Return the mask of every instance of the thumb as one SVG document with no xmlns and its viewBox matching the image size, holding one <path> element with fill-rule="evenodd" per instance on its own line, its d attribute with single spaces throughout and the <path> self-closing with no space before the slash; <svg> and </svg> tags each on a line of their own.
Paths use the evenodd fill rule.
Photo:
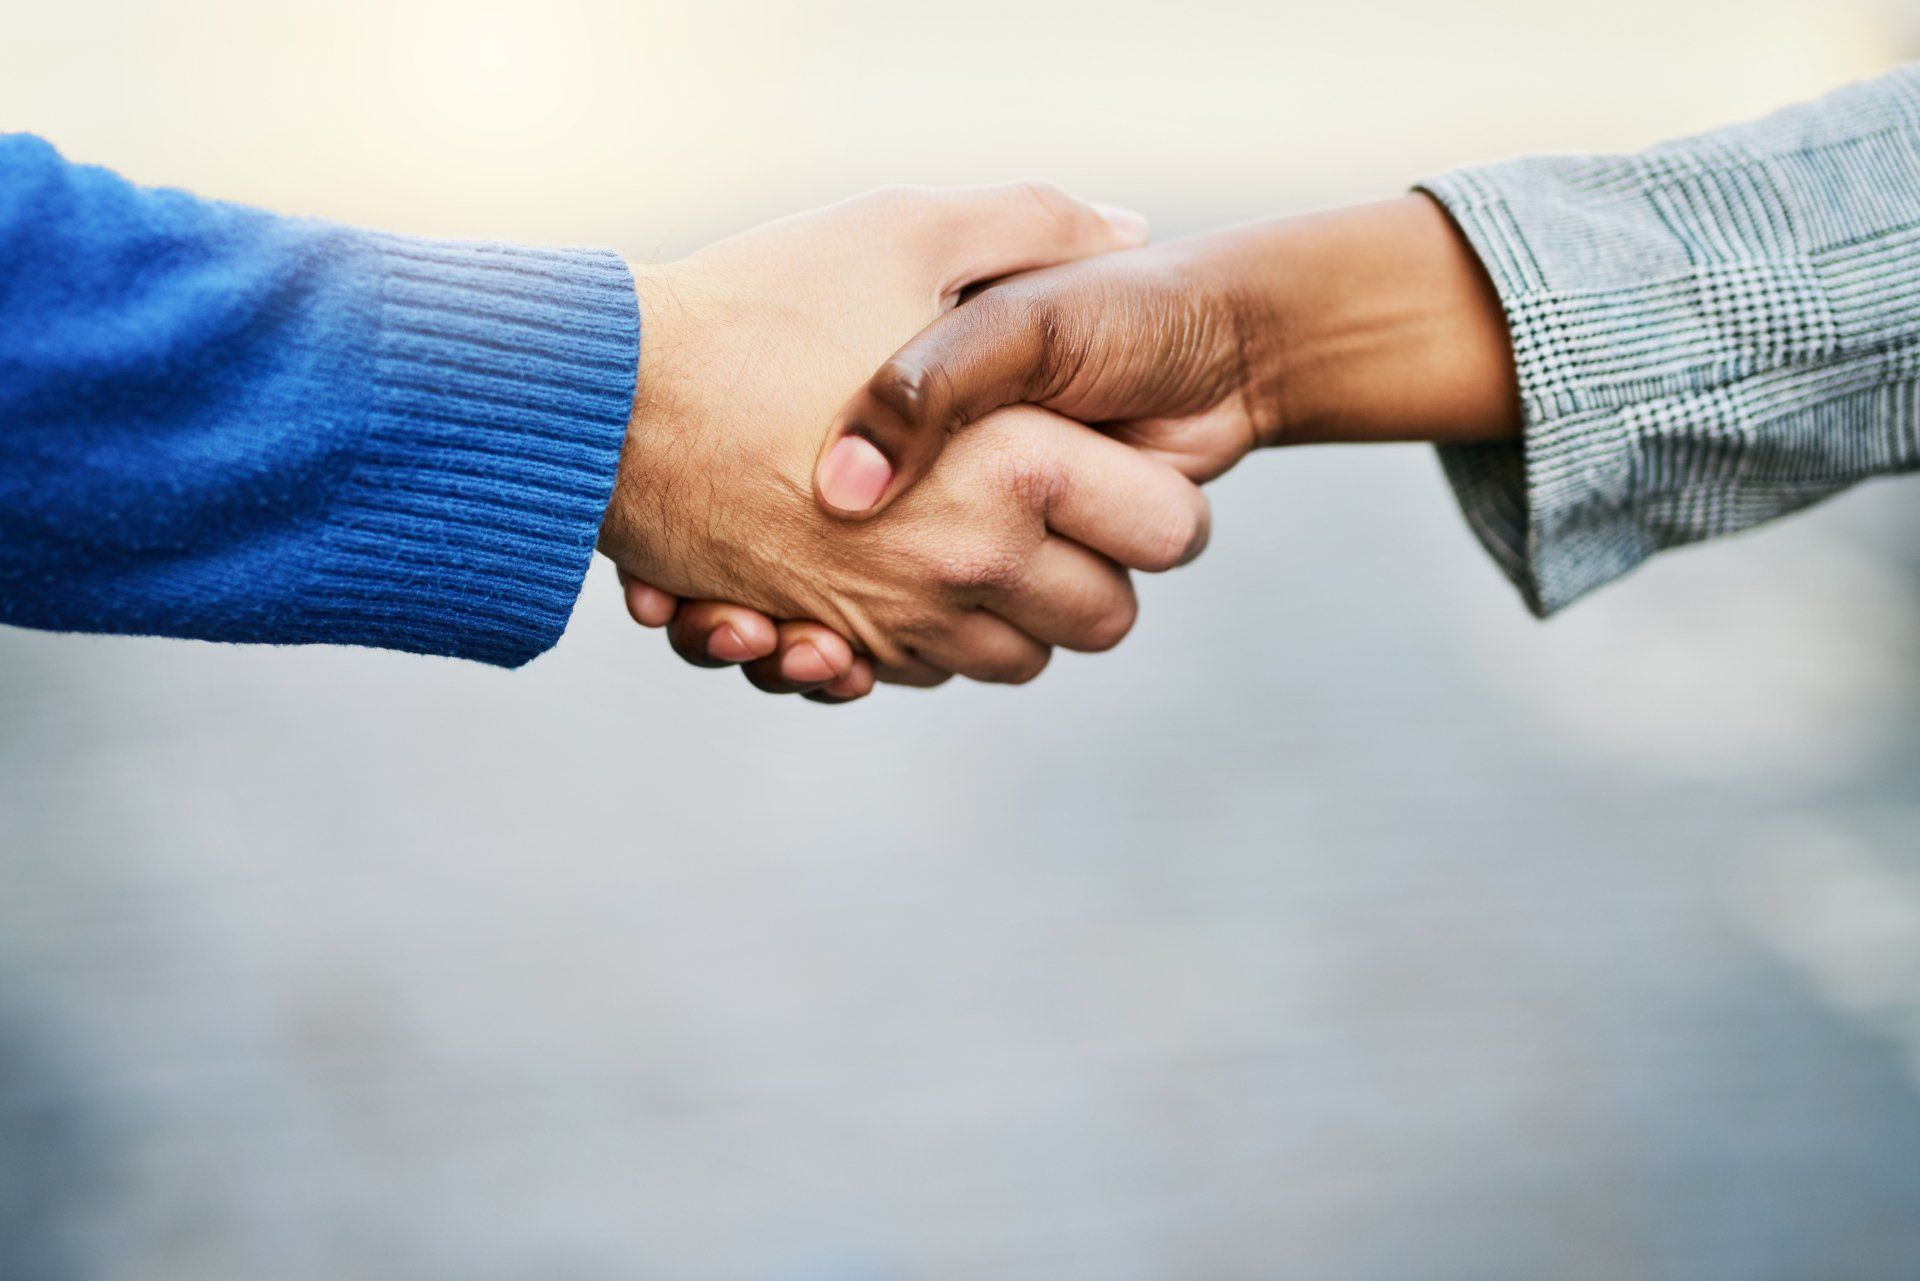
<svg viewBox="0 0 1920 1281">
<path fill-rule="evenodd" d="M 1050 334 L 1039 312 L 1004 291 L 992 291 L 943 315 L 886 363 L 858 393 L 827 432 L 816 468 L 816 498 L 829 513 L 852 520 L 876 514 L 919 479 L 938 457 L 948 434 L 1003 405 L 1036 398 Z M 1083 202 L 1047 183 L 1028 182 L 944 193 L 947 210 L 936 252 L 942 296 L 955 296 L 974 284 L 1146 243 L 1147 220 L 1131 211 Z"/>
<path fill-rule="evenodd" d="M 1046 399 L 1050 349 L 1061 333 L 1023 297 L 1009 290 L 991 290 L 941 316 L 887 361 L 854 396 L 829 429 L 816 470 L 816 498 L 829 513 L 847 519 L 864 519 L 881 511 L 931 469 L 951 435 L 1003 406 Z"/>
</svg>

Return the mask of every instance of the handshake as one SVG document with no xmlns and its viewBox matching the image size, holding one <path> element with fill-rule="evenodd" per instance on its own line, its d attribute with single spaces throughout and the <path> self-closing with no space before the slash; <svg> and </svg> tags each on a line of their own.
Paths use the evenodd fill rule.
<svg viewBox="0 0 1920 1281">
<path fill-rule="evenodd" d="M 666 266 L 634 268 L 645 320 L 640 390 L 599 547 L 618 567 L 633 618 L 668 634 L 689 663 L 740 666 L 758 688 L 839 703 L 867 695 L 877 681 L 931 687 L 952 676 L 1021 683 L 1041 672 L 1055 647 L 1104 651 L 1129 633 L 1138 609 L 1129 571 L 1162 572 L 1190 562 L 1208 543 L 1210 506 L 1200 487 L 1258 447 L 1305 442 L 1505 439 L 1520 431 L 1513 354 L 1499 300 L 1472 250 L 1438 204 L 1423 195 L 1319 215 L 1277 220 L 1151 247 L 1138 215 L 1082 203 L 1043 183 L 965 190 L 892 189 L 765 225 Z"/>
<path fill-rule="evenodd" d="M 1432 441 L 1473 531 L 1534 612 L 1546 616 L 1667 548 L 1723 536 L 1805 507 L 1869 477 L 1920 469 L 1912 354 L 1920 348 L 1919 195 L 1920 183 L 1865 174 L 1849 160 L 1867 138 L 1901 163 L 1919 154 L 1920 70 L 1909 67 L 1770 118 L 1639 156 L 1532 158 L 1454 172 L 1394 201 L 1259 223 L 1149 247 L 1143 220 L 1034 183 L 969 190 L 892 189 L 764 226 L 666 266 L 629 269 L 604 251 L 412 240 L 140 189 L 26 135 L 0 135 L 0 282 L 0 624 L 246 642 L 359 644 L 520 665 L 558 639 L 593 541 L 620 569 L 630 612 L 701 666 L 740 665 L 758 687 L 836 703 L 892 683 L 1030 680 L 1058 646 L 1100 651 L 1126 636 L 1138 610 L 1129 573 L 1170 570 L 1200 554 L 1210 529 L 1202 486 L 1258 447 L 1313 442 Z M 635 288 L 644 331 L 635 393 Z"/>
</svg>

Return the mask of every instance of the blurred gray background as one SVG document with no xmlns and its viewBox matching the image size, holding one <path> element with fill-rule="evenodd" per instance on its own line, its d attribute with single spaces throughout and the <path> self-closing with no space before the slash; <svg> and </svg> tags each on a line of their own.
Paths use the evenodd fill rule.
<svg viewBox="0 0 1920 1281">
<path fill-rule="evenodd" d="M 1260 456 L 1217 486 L 1214 548 L 1190 571 L 1144 584 L 1142 626 L 1114 655 L 1063 658 L 1032 688 L 889 692 L 845 710 L 765 698 L 730 674 L 689 670 L 626 621 L 602 563 L 560 648 L 518 674 L 393 655 L 0 633 L 0 1275 L 9 1281 L 606 1278 L 736 1281 L 1684 1278 L 1699 1281 L 1913 1278 L 1920 1263 L 1920 489 L 1886 482 L 1771 530 L 1667 559 L 1546 626 L 1532 622 L 1474 545 L 1420 449 Z M 1807 96 L 1920 51 L 1920 24 L 1893 0 L 1366 3 L 846 4 L 150 4 L 115 2 L 9 11 L 0 57 L 0 121 L 147 180 L 414 232 L 610 242 L 644 258 L 877 183 L 1041 176 L 1150 213 L 1162 234 L 1393 192 L 1427 171 L 1528 150 L 1631 147 Z"/>
</svg>

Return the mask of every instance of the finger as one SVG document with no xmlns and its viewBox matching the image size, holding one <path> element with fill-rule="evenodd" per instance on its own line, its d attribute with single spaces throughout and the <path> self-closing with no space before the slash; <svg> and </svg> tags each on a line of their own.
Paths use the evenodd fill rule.
<svg viewBox="0 0 1920 1281">
<path fill-rule="evenodd" d="M 939 668 L 980 682 L 1023 684 L 1038 676 L 1051 658 L 1051 648 L 1031 638 L 1004 619 L 982 608 L 966 612 L 954 627 L 914 647 L 921 658 Z"/>
<path fill-rule="evenodd" d="M 1099 652 L 1115 646 L 1130 630 L 1138 615 L 1138 603 L 1128 574 L 1112 561 L 1069 539 L 1051 536 L 1031 555 L 1014 586 L 986 598 L 987 607 L 1036 641 L 1086 652 Z"/>
<path fill-rule="evenodd" d="M 1147 219 L 1134 211 L 1079 200 L 1052 183 L 1024 181 L 1000 185 L 950 189 L 937 194 L 947 214 L 940 224 L 938 249 L 945 269 L 940 293 L 953 296 L 974 283 L 1146 244 L 1150 235 Z"/>
<path fill-rule="evenodd" d="M 618 576 L 622 586 L 627 610 L 635 622 L 649 628 L 663 627 L 671 621 L 679 604 L 678 598 L 619 569 Z"/>
<path fill-rule="evenodd" d="M 875 686 L 876 676 L 873 666 L 867 658 L 857 656 L 854 664 L 848 674 L 818 689 L 807 692 L 802 696 L 812 701 L 828 704 L 837 704 L 855 701 L 869 695 Z"/>
<path fill-rule="evenodd" d="M 1051 459 L 1046 505 L 1047 527 L 1131 569 L 1157 573 L 1188 563 L 1203 551 L 1210 535 L 1211 509 L 1205 494 L 1171 466 L 1105 435 L 1049 413 L 1017 407 L 1003 412 L 1035 420 L 1020 426 Z"/>
<path fill-rule="evenodd" d="M 910 655 L 896 662 L 886 664 L 875 659 L 873 666 L 877 678 L 881 683 L 918 688 L 934 688 L 950 680 L 954 672 L 940 668 L 921 658 Z"/>
<path fill-rule="evenodd" d="M 778 644 L 772 653 L 746 666 L 745 675 L 757 688 L 770 693 L 796 693 L 818 689 L 846 676 L 856 664 L 856 657 L 847 640 L 823 625 L 809 621 L 790 621 L 779 624 Z"/>
<path fill-rule="evenodd" d="M 1195 483 L 1204 485 L 1224 474 L 1258 445 L 1241 410 L 1230 404 L 1221 404 L 1200 412 L 1173 417 L 1149 417 L 1101 422 L 1102 432 L 1148 456 L 1166 463 Z M 1077 413 L 1067 412 L 1068 417 L 1080 417 Z"/>
<path fill-rule="evenodd" d="M 774 622 L 756 611 L 723 602 L 683 602 L 669 627 L 669 638 L 675 651 L 687 662 L 702 667 L 726 666 L 758 659 L 773 652 L 779 640 Z"/>
</svg>

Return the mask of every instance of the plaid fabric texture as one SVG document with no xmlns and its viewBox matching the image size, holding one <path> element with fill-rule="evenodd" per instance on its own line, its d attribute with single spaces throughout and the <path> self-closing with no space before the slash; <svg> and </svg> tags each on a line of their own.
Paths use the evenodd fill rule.
<svg viewBox="0 0 1920 1281">
<path fill-rule="evenodd" d="M 1443 446 L 1440 459 L 1474 531 L 1541 617 L 1634 568 L 1656 551 L 1737 531 L 1814 503 L 1868 477 L 1920 467 L 1920 63 L 1761 120 L 1628 156 L 1534 158 L 1457 171 L 1421 185 L 1448 208 L 1485 262 L 1505 305 L 1515 347 L 1525 422 L 1523 443 Z"/>
</svg>

